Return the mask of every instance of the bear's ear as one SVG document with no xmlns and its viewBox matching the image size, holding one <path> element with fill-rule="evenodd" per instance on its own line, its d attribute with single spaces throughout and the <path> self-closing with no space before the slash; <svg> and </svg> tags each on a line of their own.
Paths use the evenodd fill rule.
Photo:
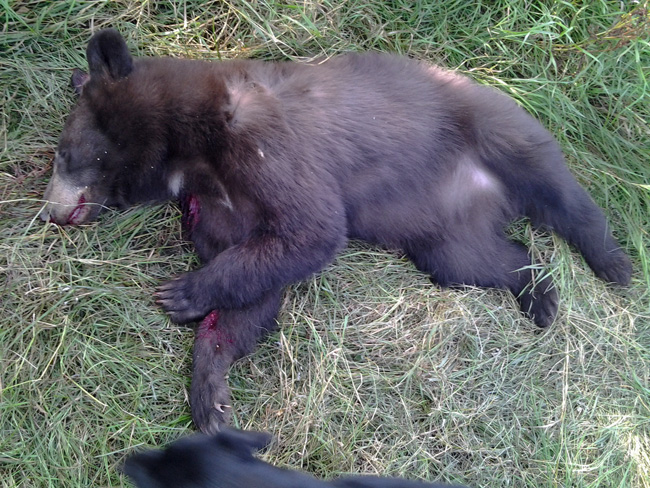
<svg viewBox="0 0 650 488">
<path fill-rule="evenodd" d="M 97 32 L 90 40 L 86 52 L 90 75 L 91 77 L 100 76 L 107 76 L 115 80 L 128 76 L 133 69 L 133 60 L 128 50 L 126 43 L 119 33 L 113 29 L 107 29 Z"/>
<path fill-rule="evenodd" d="M 89 81 L 90 77 L 87 73 L 79 69 L 75 68 L 71 76 L 71 85 L 74 89 L 74 90 L 77 95 L 81 95 L 84 85 Z"/>
</svg>

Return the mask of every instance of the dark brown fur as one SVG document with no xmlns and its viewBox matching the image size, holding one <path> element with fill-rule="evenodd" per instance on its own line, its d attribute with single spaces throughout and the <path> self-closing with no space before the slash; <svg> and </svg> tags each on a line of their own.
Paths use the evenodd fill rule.
<svg viewBox="0 0 650 488">
<path fill-rule="evenodd" d="M 225 418 L 229 397 L 224 375 L 233 360 L 251 351 L 260 335 L 274 327 L 283 287 L 324 268 L 351 237 L 405 251 L 417 266 L 441 286 L 472 285 L 509 289 L 518 299 L 522 310 L 540 326 L 551 325 L 557 310 L 557 295 L 550 278 L 535 278 L 527 248 L 506 238 L 503 227 L 516 218 L 529 217 L 534 225 L 552 229 L 576 247 L 597 275 L 608 282 L 629 283 L 632 265 L 611 235 L 602 212 L 569 173 L 559 147 L 547 131 L 506 96 L 459 75 L 401 57 L 373 53 L 344 55 L 320 64 L 271 63 L 245 60 L 214 63 L 164 58 L 132 59 L 119 33 L 109 30 L 97 33 L 88 44 L 89 77 L 77 74 L 75 85 L 81 96 L 62 133 L 43 217 L 61 224 L 78 224 L 94 218 L 102 205 L 126 206 L 177 198 L 184 202 L 186 230 L 205 266 L 160 286 L 157 300 L 176 323 L 200 320 L 216 310 L 198 329 L 194 354 L 193 416 L 200 429 L 212 432 Z"/>
</svg>

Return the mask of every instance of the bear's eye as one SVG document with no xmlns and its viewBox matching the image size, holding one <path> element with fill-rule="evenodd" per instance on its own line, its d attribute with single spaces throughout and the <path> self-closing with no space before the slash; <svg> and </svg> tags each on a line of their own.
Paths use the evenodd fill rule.
<svg viewBox="0 0 650 488">
<path fill-rule="evenodd" d="M 72 158 L 67 161 L 67 170 L 69 173 L 80 174 L 89 168 L 88 162 L 83 159 L 79 158 Z"/>
<path fill-rule="evenodd" d="M 67 150 L 62 150 L 64 151 L 59 151 L 59 156 L 57 160 L 57 164 L 59 168 L 59 170 L 65 173 L 69 173 L 78 172 L 84 169 L 86 165 L 84 159 L 79 157 L 80 156 L 78 153 Z"/>
<path fill-rule="evenodd" d="M 67 150 L 63 149 L 58 149 L 56 152 L 55 163 L 60 166 L 62 166 L 66 165 L 69 160 L 69 153 Z"/>
</svg>

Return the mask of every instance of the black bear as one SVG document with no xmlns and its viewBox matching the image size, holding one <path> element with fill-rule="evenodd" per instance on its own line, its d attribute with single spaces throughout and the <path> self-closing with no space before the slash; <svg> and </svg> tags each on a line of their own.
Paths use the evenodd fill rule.
<svg viewBox="0 0 650 488">
<path fill-rule="evenodd" d="M 140 202 L 181 201 L 184 227 L 205 266 L 160 286 L 156 299 L 177 324 L 204 319 L 196 331 L 191 398 L 193 417 L 200 429 L 210 432 L 226 419 L 230 395 L 223 375 L 234 360 L 252 351 L 259 337 L 274 327 L 283 288 L 324 268 L 351 237 L 402 251 L 440 286 L 471 285 L 509 289 L 517 298 L 523 312 L 542 328 L 551 324 L 557 311 L 557 295 L 550 278 L 535 276 L 527 248 L 506 238 L 503 227 L 524 215 L 535 225 L 552 229 L 576 247 L 596 274 L 607 282 L 628 284 L 631 273 L 630 261 L 611 235 L 603 214 L 568 171 L 559 146 L 545 129 L 508 97 L 453 72 L 402 57 L 376 53 L 348 54 L 315 64 L 245 60 L 217 62 L 163 58 L 132 58 L 122 37 L 114 30 L 104 30 L 92 36 L 87 49 L 89 73 L 75 72 L 72 81 L 80 97 L 62 132 L 41 217 L 59 224 L 80 224 L 93 219 L 104 206 L 126 207 Z"/>
<path fill-rule="evenodd" d="M 151 450 L 133 455 L 126 460 L 123 470 L 135 483 L 138 488 L 453 488 L 449 485 L 412 481 L 396 478 L 387 478 L 372 476 L 348 476 L 329 481 L 323 481 L 302 473 L 276 467 L 260 460 L 253 455 L 256 450 L 266 447 L 271 440 L 271 435 L 259 432 L 244 431 L 223 427 L 214 437 L 199 434 L 176 441 L 163 450 Z"/>
</svg>

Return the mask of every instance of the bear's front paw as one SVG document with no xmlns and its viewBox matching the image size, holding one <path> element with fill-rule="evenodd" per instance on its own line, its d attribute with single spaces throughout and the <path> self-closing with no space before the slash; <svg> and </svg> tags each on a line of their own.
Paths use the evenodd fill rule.
<svg viewBox="0 0 650 488">
<path fill-rule="evenodd" d="M 195 344 L 194 369 L 190 397 L 190 403 L 193 421 L 198 429 L 207 434 L 214 434 L 219 431 L 222 424 L 229 424 L 232 411 L 230 403 L 230 391 L 225 378 L 227 361 L 214 360 L 219 356 L 218 347 L 210 338 L 199 338 Z"/>
<path fill-rule="evenodd" d="M 160 286 L 155 295 L 156 301 L 169 315 L 173 322 L 181 324 L 201 320 L 214 308 L 209 302 L 209 298 L 206 285 L 202 281 L 196 271 L 183 275 Z"/>
<path fill-rule="evenodd" d="M 221 385 L 211 382 L 207 382 L 196 387 L 192 386 L 191 393 L 191 406 L 192 416 L 195 426 L 201 431 L 209 435 L 213 435 L 220 431 L 220 425 L 229 424 L 232 414 L 232 409 L 230 405 L 229 390 L 225 383 Z"/>
</svg>

